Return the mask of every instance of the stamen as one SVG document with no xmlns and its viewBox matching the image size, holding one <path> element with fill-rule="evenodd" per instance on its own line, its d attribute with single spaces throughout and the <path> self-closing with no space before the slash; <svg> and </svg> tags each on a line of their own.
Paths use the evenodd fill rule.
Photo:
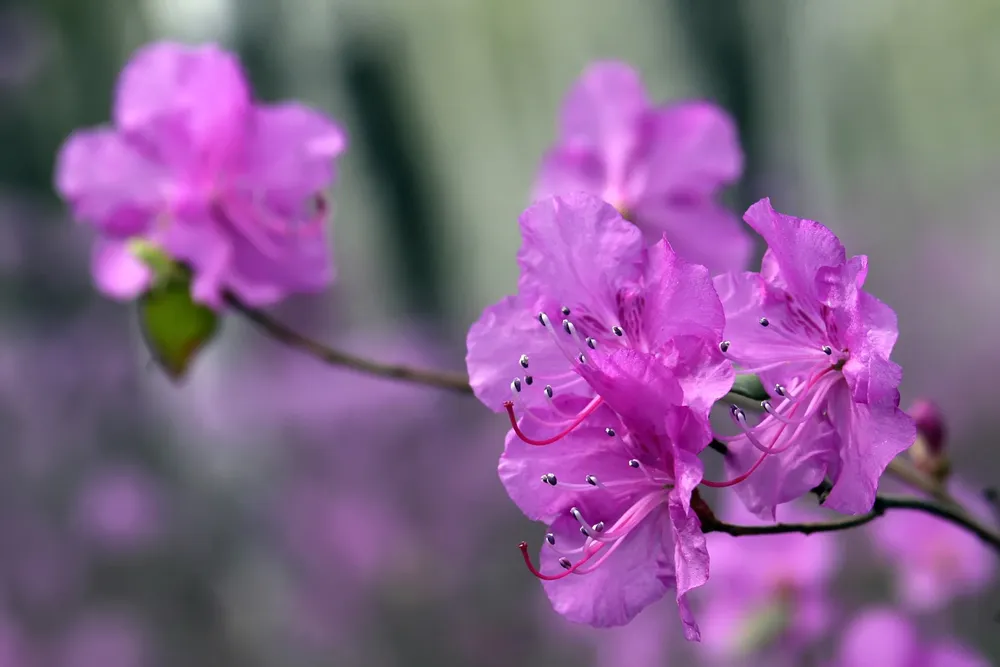
<svg viewBox="0 0 1000 667">
<path fill-rule="evenodd" d="M 555 546 L 556 540 L 555 535 L 550 532 L 546 534 L 545 538 L 549 545 L 554 546 Z"/>
<path fill-rule="evenodd" d="M 527 369 L 529 366 L 529 358 L 527 354 L 523 354 L 520 356 L 519 363 L 522 368 Z"/>
<path fill-rule="evenodd" d="M 770 323 L 767 317 L 761 317 L 759 320 L 759 324 L 763 327 L 768 327 Z"/>
<path fill-rule="evenodd" d="M 582 352 L 578 354 L 578 359 L 581 364 L 586 364 L 587 362 L 586 356 Z"/>
<path fill-rule="evenodd" d="M 624 335 L 624 331 L 623 331 L 622 327 L 616 325 L 612 327 L 612 331 L 616 336 L 620 337 Z"/>
<path fill-rule="evenodd" d="M 552 385 L 546 385 L 543 391 L 548 399 L 552 399 L 553 395 L 553 390 L 551 386 Z"/>
<path fill-rule="evenodd" d="M 596 349 L 596 340 L 592 337 L 588 337 L 587 336 L 586 341 L 587 346 L 591 349 Z"/>
<path fill-rule="evenodd" d="M 533 377 L 527 374 L 524 378 L 524 383 L 529 386 L 533 384 Z"/>
<path fill-rule="evenodd" d="M 599 484 L 598 480 L 597 480 L 596 476 L 595 476 L 591 474 L 585 477 L 585 481 L 592 486 L 598 486 Z"/>
<path fill-rule="evenodd" d="M 833 351 L 832 349 L 829 345 L 825 345 L 821 348 L 825 355 L 831 356 Z"/>
<path fill-rule="evenodd" d="M 784 386 L 780 384 L 774 384 L 774 390 L 777 395 L 787 398 L 786 390 Z"/>
<path fill-rule="evenodd" d="M 541 476 L 541 480 L 542 482 L 551 486 L 557 486 L 557 476 L 553 473 L 546 473 Z"/>
<path fill-rule="evenodd" d="M 564 430 L 551 437 L 540 439 L 534 439 L 525 435 L 521 430 L 514 412 L 514 406 L 512 401 L 505 401 L 504 406 L 508 414 L 510 422 L 515 433 L 521 440 L 527 444 L 537 446 L 543 446 L 551 444 L 560 440 L 568 435 L 574 430 L 603 404 L 603 399 L 598 395 L 582 410 Z"/>
<path fill-rule="evenodd" d="M 562 320 L 562 325 L 565 332 L 570 335 L 573 335 L 575 331 L 575 326 L 567 319 Z"/>
<path fill-rule="evenodd" d="M 628 463 L 629 466 L 638 470 L 641 466 L 640 462 L 636 459 L 631 459 Z"/>
<path fill-rule="evenodd" d="M 511 387 L 513 391 L 518 393 L 521 392 L 522 388 L 521 380 L 519 378 L 515 378 L 511 383 Z"/>
<path fill-rule="evenodd" d="M 562 306 L 560 310 L 564 317 L 568 317 L 569 316 L 571 312 L 570 308 L 566 306 Z"/>
<path fill-rule="evenodd" d="M 531 573 L 538 578 L 543 580 L 552 581 L 561 579 L 571 574 L 588 562 L 603 548 L 603 544 L 597 542 L 594 549 L 586 554 L 581 560 L 574 563 L 570 563 L 567 567 L 568 559 L 562 558 L 559 561 L 561 566 L 565 567 L 565 572 L 554 575 L 546 575 L 537 570 L 532 562 L 527 550 L 528 546 L 527 542 L 522 542 L 518 545 L 526 565 Z"/>
<path fill-rule="evenodd" d="M 613 437 L 617 434 L 616 433 L 614 429 L 610 427 L 605 428 L 605 432 L 609 437 Z"/>
<path fill-rule="evenodd" d="M 540 312 L 537 317 L 537 318 L 542 325 L 547 328 L 549 327 L 549 318 L 544 312 Z"/>
<path fill-rule="evenodd" d="M 731 341 L 727 340 L 723 340 L 719 345 L 720 352 L 727 353 L 731 345 Z"/>
<path fill-rule="evenodd" d="M 592 528 L 593 531 L 598 533 L 603 532 L 604 528 L 605 528 L 605 524 L 603 521 L 599 521 L 599 522 L 593 525 Z"/>
</svg>

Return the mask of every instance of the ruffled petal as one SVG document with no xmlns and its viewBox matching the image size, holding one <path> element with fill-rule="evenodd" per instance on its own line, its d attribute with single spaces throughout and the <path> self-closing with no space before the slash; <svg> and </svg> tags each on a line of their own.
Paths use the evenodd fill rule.
<svg viewBox="0 0 1000 667">
<path fill-rule="evenodd" d="M 519 283 L 522 294 L 546 294 L 555 310 L 562 306 L 588 311 L 596 320 L 610 326 L 617 318 L 617 294 L 622 285 L 638 282 L 645 257 L 645 247 L 641 232 L 633 225 L 625 221 L 614 208 L 597 197 L 584 193 L 576 193 L 562 197 L 554 197 L 537 202 L 526 210 L 519 219 L 523 242 L 518 258 L 523 273 Z"/>
<path fill-rule="evenodd" d="M 115 126 L 133 141 L 142 144 L 148 153 L 163 163 L 187 170 L 215 170 L 227 164 L 242 140 L 251 103 L 249 90 L 242 68 L 235 56 L 212 45 L 194 47 L 170 42 L 156 42 L 139 49 L 124 68 L 118 82 L 113 111 Z"/>
<path fill-rule="evenodd" d="M 55 185 L 57 192 L 68 201 L 76 217 L 98 227 L 103 233 L 123 238 L 144 233 L 164 204 L 164 189 L 168 182 L 167 175 L 162 167 L 150 161 L 109 127 L 79 131 L 70 136 L 61 148 L 56 160 Z"/>
<path fill-rule="evenodd" d="M 914 420 L 896 407 L 876 407 L 855 403 L 846 388 L 831 391 L 828 405 L 829 419 L 840 435 L 839 465 L 831 475 L 835 485 L 826 500 L 826 506 L 844 513 L 857 514 L 869 511 L 874 503 L 879 479 L 891 460 L 911 445 L 917 436 Z"/>
</svg>

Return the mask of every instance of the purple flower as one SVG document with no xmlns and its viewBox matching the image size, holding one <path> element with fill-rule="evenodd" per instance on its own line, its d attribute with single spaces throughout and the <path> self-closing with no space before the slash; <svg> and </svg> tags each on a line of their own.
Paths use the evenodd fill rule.
<svg viewBox="0 0 1000 667">
<path fill-rule="evenodd" d="M 679 258 L 665 239 L 647 249 L 640 231 L 621 217 L 613 207 L 590 195 L 580 193 L 541 201 L 526 210 L 519 220 L 524 241 L 518 257 L 521 270 L 518 293 L 488 308 L 469 331 L 467 364 L 473 389 L 480 400 L 494 411 L 506 406 L 513 422 L 514 407 L 542 418 L 537 424 L 552 433 L 552 423 L 566 428 L 539 440 L 526 436 L 526 441 L 553 442 L 582 422 L 605 401 L 616 403 L 638 401 L 643 409 L 657 414 L 664 405 L 688 405 L 706 419 L 712 404 L 731 388 L 733 371 L 716 347 L 724 325 L 723 311 L 706 269 Z M 711 437 L 707 431 L 697 450 L 707 445 Z M 636 384 L 645 373 L 651 382 Z"/>
<path fill-rule="evenodd" d="M 149 285 L 150 272 L 129 250 L 129 240 L 141 239 L 163 249 L 170 256 L 189 265 L 194 273 L 193 296 L 199 301 L 218 308 L 226 289 L 255 306 L 275 302 L 290 293 L 322 290 L 333 278 L 333 268 L 321 225 L 326 212 L 320 192 L 334 179 L 333 159 L 344 150 L 346 139 L 341 129 L 323 115 L 297 103 L 255 104 L 236 57 L 213 46 L 192 47 L 162 42 L 142 47 L 125 67 L 117 84 L 112 126 L 77 131 L 63 144 L 56 168 L 56 189 L 70 204 L 76 216 L 94 225 L 101 234 L 93 253 L 93 273 L 98 289 L 115 298 L 132 299 Z"/>
<path fill-rule="evenodd" d="M 697 640 L 701 637 L 685 597 L 688 592 L 708 580 L 708 554 L 698 518 L 690 506 L 691 494 L 703 476 L 701 462 L 686 444 L 701 445 L 692 441 L 688 431 L 704 429 L 691 409 L 666 406 L 660 419 L 646 419 L 640 412 L 621 419 L 605 405 L 594 412 L 594 423 L 582 425 L 554 444 L 540 447 L 527 444 L 513 433 L 509 434 L 499 468 L 500 477 L 512 499 L 529 518 L 549 524 L 539 569 L 531 563 L 525 543 L 520 546 L 530 570 L 542 580 L 554 609 L 572 621 L 602 627 L 623 625 L 674 588 L 687 639 Z M 523 418 L 523 425 L 541 426 L 530 413 Z"/>
<path fill-rule="evenodd" d="M 827 631 L 834 617 L 828 587 L 837 571 L 841 556 L 838 539 L 830 534 L 806 536 L 801 534 L 737 537 L 716 533 L 708 535 L 708 547 L 712 557 L 712 579 L 704 589 L 704 604 L 697 613 L 705 630 L 705 647 L 709 655 L 725 664 L 741 664 L 750 657 L 781 656 L 796 664 L 792 657 Z M 725 520 L 739 525 L 753 525 L 762 523 L 737 502 L 729 502 L 722 515 Z M 792 505 L 782 507 L 782 521 L 815 521 L 815 514 Z"/>
<path fill-rule="evenodd" d="M 756 426 L 749 426 L 742 411 L 734 408 L 732 415 L 744 432 L 732 440 L 727 466 L 737 480 L 747 479 L 736 488 L 751 511 L 773 517 L 775 506 L 799 497 L 827 477 L 834 483 L 825 505 L 845 513 L 862 513 L 872 508 L 878 479 L 890 461 L 915 440 L 914 421 L 899 408 L 900 367 L 888 359 L 898 335 L 896 316 L 890 308 L 862 289 L 867 272 L 866 256 L 847 257 L 839 239 L 822 224 L 777 213 L 766 198 L 748 209 L 745 219 L 769 244 L 760 273 L 726 274 L 715 279 L 728 318 L 722 350 L 747 373 L 757 373 L 776 399 L 763 404 L 768 415 Z"/>
<path fill-rule="evenodd" d="M 54 663 L 60 667 L 141 667 L 149 664 L 150 651 L 145 629 L 135 617 L 118 611 L 96 611 L 82 617 L 70 629 L 58 651 L 58 657 Z"/>
<path fill-rule="evenodd" d="M 876 548 L 892 565 L 896 580 L 897 594 L 903 603 L 919 612 L 942 609 L 958 596 L 975 595 L 984 590 L 996 575 L 996 559 L 991 550 L 970 533 L 938 518 L 919 512 L 893 512 L 871 525 L 869 533 Z M 961 503 L 981 520 L 995 525 L 990 506 L 979 495 L 952 481 L 948 489 Z"/>
<path fill-rule="evenodd" d="M 590 65 L 568 95 L 562 108 L 560 140 L 545 156 L 535 187 L 535 199 L 583 190 L 602 197 L 640 227 L 650 244 L 658 242 L 665 232 L 676 251 L 688 260 L 706 265 L 712 272 L 743 270 L 753 246 L 735 217 L 715 200 L 720 189 L 738 179 L 742 171 L 743 159 L 734 122 L 723 110 L 708 102 L 692 101 L 652 108 L 638 74 L 624 63 L 606 62 Z"/>
<path fill-rule="evenodd" d="M 871 609 L 856 618 L 845 632 L 835 667 L 867 667 L 875 665 L 882 667 L 988 667 L 989 662 L 969 649 L 951 640 L 925 640 L 906 618 L 889 609 Z"/>
</svg>

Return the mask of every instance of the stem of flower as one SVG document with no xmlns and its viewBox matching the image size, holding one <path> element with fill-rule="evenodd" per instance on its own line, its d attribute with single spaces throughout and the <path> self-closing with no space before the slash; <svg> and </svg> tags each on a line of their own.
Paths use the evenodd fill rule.
<svg viewBox="0 0 1000 667">
<path fill-rule="evenodd" d="M 912 497 L 881 495 L 876 497 L 875 503 L 870 511 L 864 514 L 823 522 L 799 523 L 779 523 L 767 525 L 747 526 L 730 524 L 719 520 L 713 516 L 701 516 L 703 532 L 722 532 L 733 536 L 766 535 L 793 533 L 809 534 L 845 530 L 858 527 L 873 521 L 891 510 L 905 510 L 925 512 L 957 525 L 971 532 L 984 542 L 1000 553 L 1000 534 L 976 521 L 960 508 L 952 508 L 935 501 Z"/>
<path fill-rule="evenodd" d="M 385 378 L 426 385 L 471 395 L 472 391 L 467 376 L 460 374 L 413 368 L 405 365 L 384 363 L 353 355 L 330 347 L 295 331 L 274 319 L 269 315 L 242 302 L 232 294 L 227 294 L 225 298 L 228 305 L 259 327 L 266 334 L 281 343 L 311 356 L 326 364 L 350 369 L 355 371 Z"/>
</svg>

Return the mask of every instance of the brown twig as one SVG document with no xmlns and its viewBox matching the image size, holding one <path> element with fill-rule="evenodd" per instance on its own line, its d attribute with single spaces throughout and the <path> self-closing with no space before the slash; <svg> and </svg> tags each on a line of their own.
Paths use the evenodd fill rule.
<svg viewBox="0 0 1000 667">
<path fill-rule="evenodd" d="M 703 532 L 720 532 L 734 536 L 767 535 L 794 533 L 808 534 L 846 530 L 864 525 L 882 516 L 891 510 L 902 510 L 919 511 L 933 515 L 970 531 L 1000 554 L 1000 533 L 983 525 L 959 508 L 952 508 L 934 501 L 914 497 L 879 495 L 869 513 L 822 522 L 796 523 L 781 523 L 750 526 L 729 524 L 718 519 L 713 515 L 701 516 Z"/>
<path fill-rule="evenodd" d="M 274 319 L 270 315 L 243 303 L 233 295 L 226 295 L 226 301 L 233 309 L 244 316 L 277 341 L 311 356 L 329 365 L 337 366 L 372 375 L 440 388 L 471 395 L 472 389 L 466 375 L 413 368 L 405 365 L 384 363 L 353 355 L 330 347 L 295 331 Z"/>
</svg>

